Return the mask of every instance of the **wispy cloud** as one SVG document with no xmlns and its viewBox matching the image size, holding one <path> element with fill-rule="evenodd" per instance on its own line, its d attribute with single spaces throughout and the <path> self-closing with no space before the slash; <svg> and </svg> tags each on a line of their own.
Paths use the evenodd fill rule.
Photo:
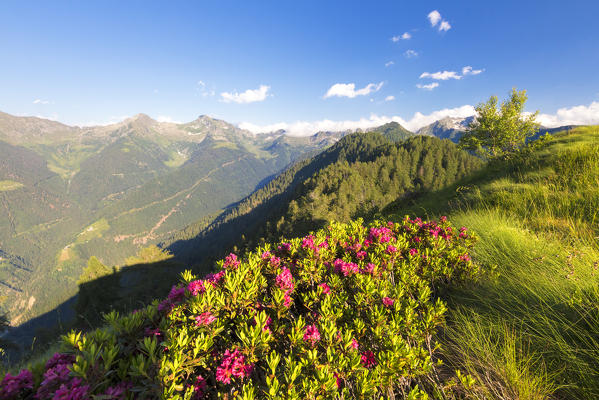
<svg viewBox="0 0 599 400">
<path fill-rule="evenodd" d="M 204 97 L 214 96 L 215 94 L 215 90 L 213 89 L 208 89 L 207 85 L 204 81 L 200 80 L 197 83 L 197 88 L 201 96 Z"/>
<path fill-rule="evenodd" d="M 432 27 L 437 27 L 438 25 L 438 30 L 441 32 L 445 32 L 451 29 L 451 25 L 448 21 L 444 20 L 443 21 L 441 14 L 436 10 L 432 10 L 427 16 L 428 19 Z"/>
<path fill-rule="evenodd" d="M 395 100 L 395 97 L 392 95 L 390 95 L 386 97 L 385 100 L 386 102 Z"/>
<path fill-rule="evenodd" d="M 447 80 L 452 79 L 459 80 L 466 76 L 473 75 L 477 75 L 483 72 L 485 69 L 474 69 L 470 66 L 466 66 L 462 68 L 462 75 L 455 71 L 440 71 L 432 73 L 427 72 L 423 72 L 418 78 L 422 79 L 426 78 L 436 80 Z"/>
<path fill-rule="evenodd" d="M 385 67 L 387 67 L 391 66 L 395 64 L 394 61 L 389 61 L 385 63 Z"/>
<path fill-rule="evenodd" d="M 458 80 L 462 78 L 462 76 L 461 76 L 454 71 L 440 71 L 435 73 L 423 72 L 419 77 L 420 79 L 427 78 L 433 79 L 436 80 L 443 80 L 454 79 Z"/>
<path fill-rule="evenodd" d="M 408 49 L 404 54 L 405 57 L 408 58 L 413 58 L 418 57 L 419 53 L 414 50 L 410 49 Z"/>
<path fill-rule="evenodd" d="M 566 125 L 588 125 L 599 124 L 599 102 L 593 102 L 588 105 L 581 105 L 570 107 L 566 107 L 558 109 L 555 114 L 540 114 L 537 119 L 544 127 L 554 127 Z"/>
<path fill-rule="evenodd" d="M 485 70 L 481 69 L 475 70 L 470 66 L 466 66 L 462 68 L 462 74 L 463 76 L 472 75 L 477 75 L 483 72 Z"/>
<path fill-rule="evenodd" d="M 324 96 L 325 99 L 336 96 L 337 97 L 343 97 L 354 98 L 358 96 L 362 96 L 367 95 L 371 93 L 377 92 L 383 86 L 383 82 L 377 83 L 379 84 L 370 83 L 363 88 L 356 90 L 355 87 L 355 83 L 337 83 L 333 85 L 329 88 L 327 92 Z"/>
<path fill-rule="evenodd" d="M 358 120 L 338 120 L 298 121 L 290 123 L 283 122 L 265 125 L 259 125 L 246 122 L 240 124 L 239 127 L 250 131 L 254 133 L 264 133 L 273 132 L 279 130 L 285 130 L 290 136 L 304 136 L 311 135 L 320 131 L 344 131 L 348 130 L 353 131 L 357 129 L 366 129 L 379 126 L 389 122 L 397 122 L 411 131 L 415 131 L 422 127 L 445 117 L 458 117 L 462 118 L 474 115 L 475 110 L 470 104 L 455 108 L 438 110 L 428 114 L 416 113 L 409 119 L 405 119 L 399 116 L 388 116 L 372 114 L 369 118 L 362 118 Z"/>
<path fill-rule="evenodd" d="M 417 88 L 430 91 L 434 89 L 439 86 L 439 83 L 435 82 L 428 84 L 416 84 L 416 86 Z"/>
<path fill-rule="evenodd" d="M 408 32 L 404 32 L 403 34 L 395 36 L 394 36 L 390 39 L 394 42 L 398 42 L 401 40 L 407 40 L 411 39 L 412 35 Z"/>
<path fill-rule="evenodd" d="M 44 105 L 50 104 L 50 101 L 46 100 L 39 99 L 35 99 L 33 102 L 33 104 L 37 104 Z"/>
<path fill-rule="evenodd" d="M 249 89 L 241 93 L 235 92 L 221 92 L 221 101 L 227 103 L 235 102 L 233 103 L 243 104 L 264 101 L 267 97 L 270 86 L 264 85 L 260 85 L 259 89 Z"/>
</svg>

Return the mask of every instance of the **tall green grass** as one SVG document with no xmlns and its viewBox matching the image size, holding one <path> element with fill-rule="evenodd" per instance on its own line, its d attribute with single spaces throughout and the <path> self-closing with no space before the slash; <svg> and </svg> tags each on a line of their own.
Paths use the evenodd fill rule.
<svg viewBox="0 0 599 400">
<path fill-rule="evenodd" d="M 456 288 L 447 294 L 450 312 L 445 336 L 447 356 L 451 366 L 462 369 L 473 375 L 481 385 L 477 393 L 477 398 L 494 399 L 599 399 L 599 126 L 580 128 L 555 135 L 553 139 L 528 155 L 508 162 L 491 163 L 478 173 L 456 186 L 407 202 L 399 202 L 392 211 L 399 213 L 409 212 L 429 217 L 447 214 L 454 224 L 468 226 L 481 237 L 474 256 L 486 271 L 486 277 L 472 287 Z"/>
</svg>

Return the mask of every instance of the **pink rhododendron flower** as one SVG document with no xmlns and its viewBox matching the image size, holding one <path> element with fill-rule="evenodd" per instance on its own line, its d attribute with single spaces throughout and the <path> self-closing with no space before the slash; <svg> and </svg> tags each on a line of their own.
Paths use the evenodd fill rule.
<svg viewBox="0 0 599 400">
<path fill-rule="evenodd" d="M 283 267 L 281 272 L 276 278 L 276 283 L 281 289 L 286 290 L 291 290 L 294 288 L 294 284 L 293 277 L 290 270 L 288 268 L 284 267 Z"/>
<path fill-rule="evenodd" d="M 254 365 L 250 363 L 246 364 L 245 360 L 245 356 L 236 349 L 234 351 L 226 350 L 223 358 L 219 367 L 217 367 L 216 376 L 217 380 L 226 384 L 230 384 L 233 377 L 242 379 L 250 375 Z"/>
<path fill-rule="evenodd" d="M 383 304 L 388 307 L 392 306 L 394 303 L 394 299 L 388 297 L 384 297 L 382 300 Z"/>
<path fill-rule="evenodd" d="M 112 400 L 126 400 L 126 393 L 133 385 L 129 382 L 122 382 L 117 385 L 107 388 L 104 394 L 103 393 L 104 398 Z"/>
<path fill-rule="evenodd" d="M 195 317 L 196 325 L 197 326 L 206 326 L 217 320 L 217 318 L 212 315 L 209 311 L 205 312 L 204 312 L 199 315 Z"/>
<path fill-rule="evenodd" d="M 194 393 L 194 398 L 198 399 L 203 397 L 204 396 L 207 385 L 206 381 L 202 376 L 198 376 L 195 381 L 193 385 Z"/>
<path fill-rule="evenodd" d="M 269 261 L 269 263 L 272 267 L 276 268 L 280 266 L 281 262 L 281 260 L 279 257 L 273 256 L 272 256 Z"/>
<path fill-rule="evenodd" d="M 281 252 L 285 252 L 286 253 L 290 252 L 291 248 L 291 244 L 289 243 L 284 243 L 277 247 L 277 249 Z"/>
<path fill-rule="evenodd" d="M 371 274 L 374 272 L 376 265 L 372 263 L 368 263 L 364 270 L 366 273 Z"/>
<path fill-rule="evenodd" d="M 464 254 L 459 257 L 459 260 L 467 262 L 471 261 L 471 259 L 469 255 L 468 254 Z"/>
<path fill-rule="evenodd" d="M 286 307 L 290 307 L 293 302 L 293 300 L 289 295 L 289 291 L 286 291 L 284 295 L 284 301 L 283 305 Z"/>
<path fill-rule="evenodd" d="M 356 274 L 360 272 L 359 266 L 357 264 L 349 262 L 346 262 L 340 259 L 336 259 L 334 262 L 334 270 L 339 273 L 341 273 L 345 276 L 349 276 L 353 274 Z"/>
<path fill-rule="evenodd" d="M 315 250 L 314 239 L 315 237 L 312 235 L 310 235 L 303 238 L 302 243 L 302 248 L 307 249 Z"/>
<path fill-rule="evenodd" d="M 372 351 L 364 351 L 362 354 L 361 358 L 361 362 L 363 366 L 367 368 L 371 368 L 375 366 L 376 364 L 376 360 L 374 355 Z"/>
<path fill-rule="evenodd" d="M 397 252 L 397 248 L 396 247 L 392 245 L 388 245 L 386 251 L 389 254 L 393 254 Z"/>
<path fill-rule="evenodd" d="M 365 256 L 366 258 L 367 252 L 362 250 L 363 251 L 359 251 L 356 253 L 356 257 L 360 260 L 364 260 Z"/>
<path fill-rule="evenodd" d="M 355 350 L 358 350 L 359 349 L 359 345 L 358 341 L 354 338 L 354 340 L 353 338 L 350 346 Z"/>
<path fill-rule="evenodd" d="M 0 385 L 0 398 L 5 399 L 17 398 L 20 394 L 24 395 L 26 391 L 29 391 L 33 389 L 33 377 L 32 373 L 28 370 L 24 369 L 17 376 L 13 376 L 9 373 L 6 374 L 2 381 Z"/>
<path fill-rule="evenodd" d="M 180 288 L 176 286 L 173 286 L 168 296 L 168 300 L 169 300 L 173 303 L 177 303 L 182 301 L 184 299 L 185 295 L 185 288 Z"/>
<path fill-rule="evenodd" d="M 240 262 L 237 257 L 234 253 L 230 253 L 225 259 L 223 264 L 223 268 L 226 269 L 235 269 L 239 266 Z"/>
<path fill-rule="evenodd" d="M 152 329 L 150 328 L 146 328 L 145 331 L 145 335 L 148 336 L 161 336 L 162 334 L 158 328 Z"/>
<path fill-rule="evenodd" d="M 318 285 L 322 290 L 324 294 L 328 294 L 330 292 L 330 288 L 326 283 L 322 283 Z"/>
<path fill-rule="evenodd" d="M 307 326 L 303 337 L 304 341 L 309 342 L 313 347 L 316 342 L 320 340 L 320 334 L 316 326 L 314 325 L 310 325 L 308 326 Z"/>
<path fill-rule="evenodd" d="M 262 260 L 266 260 L 271 259 L 269 258 L 273 255 L 269 252 L 271 251 L 266 251 L 262 253 L 261 258 Z"/>
<path fill-rule="evenodd" d="M 189 292 L 194 296 L 196 296 L 205 292 L 205 289 L 204 284 L 202 280 L 196 280 L 189 282 L 188 287 Z"/>
<path fill-rule="evenodd" d="M 207 282 L 211 283 L 213 287 L 216 287 L 220 282 L 224 276 L 226 272 L 226 271 L 223 270 L 215 274 L 208 274 L 205 279 Z"/>
<path fill-rule="evenodd" d="M 412 256 L 416 255 L 417 253 L 418 255 L 418 249 L 412 248 L 409 250 L 409 254 Z"/>
<path fill-rule="evenodd" d="M 78 378 L 74 378 L 69 385 L 63 384 L 60 387 L 54 394 L 52 398 L 54 400 L 87 400 L 91 397 L 88 394 L 90 386 L 88 385 L 82 385 L 82 381 Z"/>
</svg>

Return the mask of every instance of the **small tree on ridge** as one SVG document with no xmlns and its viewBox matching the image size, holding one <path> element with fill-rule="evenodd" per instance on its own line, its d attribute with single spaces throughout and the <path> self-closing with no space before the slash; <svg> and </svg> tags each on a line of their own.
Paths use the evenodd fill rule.
<svg viewBox="0 0 599 400">
<path fill-rule="evenodd" d="M 541 126 L 535 121 L 539 111 L 528 115 L 523 115 L 524 105 L 527 99 L 526 90 L 518 91 L 513 88 L 509 100 L 503 101 L 498 109 L 498 96 L 491 96 L 489 100 L 476 106 L 477 115 L 468 127 L 467 132 L 460 138 L 460 146 L 465 149 L 476 151 L 485 158 L 508 158 L 526 146 L 526 140 L 534 135 Z"/>
</svg>

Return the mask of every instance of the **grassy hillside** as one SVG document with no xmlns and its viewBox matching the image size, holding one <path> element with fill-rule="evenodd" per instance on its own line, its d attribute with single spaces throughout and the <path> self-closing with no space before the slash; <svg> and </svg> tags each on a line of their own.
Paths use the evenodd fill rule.
<svg viewBox="0 0 599 400">
<path fill-rule="evenodd" d="M 450 310 L 446 341 L 450 347 L 448 359 L 465 369 L 486 384 L 486 395 L 492 398 L 542 398 L 546 397 L 590 399 L 599 398 L 599 128 L 594 125 L 556 134 L 553 140 L 526 157 L 509 163 L 491 164 L 464 181 L 443 190 L 406 201 L 398 201 L 388 211 L 401 215 L 408 213 L 432 216 L 446 213 L 455 224 L 469 226 L 481 237 L 472 257 L 488 272 L 488 278 L 465 290 L 453 290 L 448 295 Z"/>
<path fill-rule="evenodd" d="M 157 315 L 158 304 L 117 321 L 110 317 L 112 328 L 91 334 L 87 343 L 71 335 L 69 353 L 81 354 L 80 367 L 100 349 L 90 346 L 126 337 L 134 341 L 116 351 L 139 348 L 139 357 L 117 368 L 143 390 L 154 390 L 153 379 L 168 376 L 168 384 L 159 386 L 167 398 L 202 393 L 214 398 L 217 392 L 267 398 L 274 385 L 292 396 L 330 395 L 338 391 L 355 398 L 361 390 L 372 396 L 427 398 L 425 393 L 434 398 L 524 399 L 593 399 L 599 396 L 599 162 L 599 127 L 585 127 L 559 133 L 536 149 L 510 161 L 470 164 L 468 175 L 434 174 L 431 183 L 382 204 L 377 214 L 402 223 L 392 225 L 392 247 L 370 248 L 373 239 L 382 244 L 380 223 L 372 227 L 371 240 L 358 224 L 340 228 L 334 226 L 291 242 L 289 255 L 285 245 L 261 248 L 240 262 L 232 256 L 219 263 L 227 277 L 220 287 L 221 275 L 207 278 L 222 290 L 196 300 L 194 278 L 186 274 L 185 286 L 175 287 Z M 362 352 L 362 341 L 380 337 L 373 329 L 357 342 L 361 352 L 350 374 L 344 368 L 352 363 L 350 336 L 338 351 L 327 326 L 329 319 L 303 315 L 303 308 L 336 314 L 335 324 L 343 323 L 348 297 L 359 293 L 333 276 L 352 276 L 354 265 L 359 288 L 367 292 L 356 305 L 373 295 L 385 300 L 380 310 L 373 304 L 366 322 L 400 299 L 409 302 L 416 297 L 407 289 L 390 296 L 389 287 L 373 286 L 357 277 L 366 270 L 362 263 L 371 260 L 374 265 L 390 265 L 387 258 L 399 248 L 403 259 L 394 273 L 395 291 L 400 289 L 399 279 L 417 254 L 441 267 L 440 284 L 431 275 L 426 279 L 431 300 L 443 303 L 443 323 L 431 330 L 429 356 L 445 365 L 416 370 L 424 365 L 415 354 L 401 360 L 415 363 L 410 371 L 382 378 L 401 350 L 381 347 L 371 353 Z M 352 182 L 351 173 L 368 175 L 379 168 L 360 169 L 359 164 L 387 160 L 390 153 L 400 160 L 401 149 L 415 149 L 420 163 L 427 159 L 421 149 L 430 150 L 431 144 L 446 143 L 433 138 L 416 138 L 399 145 L 381 142 L 377 135 L 349 138 L 325 154 L 346 154 L 339 162 L 333 161 L 311 173 L 313 181 L 327 182 L 327 176 L 340 176 L 335 182 Z M 448 263 L 435 246 L 450 232 L 461 238 L 473 238 L 471 231 L 479 238 L 469 254 L 459 251 L 460 261 L 474 260 L 466 281 L 449 279 L 456 261 Z M 314 197 L 316 185 L 290 186 L 302 169 L 272 181 L 271 191 L 277 195 L 291 193 L 286 202 L 304 198 L 303 211 Z M 304 273 L 311 270 L 326 271 L 327 282 L 341 283 L 339 314 L 319 299 L 318 280 Z M 288 278 L 284 265 L 298 282 L 294 318 L 286 321 L 281 307 L 292 293 L 283 290 Z M 244 320 L 236 306 L 255 301 L 247 296 L 263 296 L 253 324 Z M 458 230 L 403 218 L 407 214 L 442 220 L 444 214 Z M 305 222 L 322 223 L 317 212 L 289 221 L 291 231 L 306 229 Z M 196 366 L 185 366 L 185 358 L 205 353 L 217 348 L 217 355 Z M 277 355 L 290 351 L 283 359 L 298 363 L 298 373 L 289 381 L 295 365 L 284 364 L 285 373 L 272 366 Z M 228 380 L 218 373 L 227 360 L 244 367 Z M 259 191 L 242 202 L 248 209 L 268 203 L 269 196 L 257 196 Z M 101 383 L 86 377 L 83 382 L 100 391 L 118 383 L 112 378 Z M 293 359 L 295 341 L 302 341 L 307 360 Z M 413 183 L 425 181 L 416 163 Z M 244 278 L 263 270 L 267 280 Z M 156 354 L 157 345 L 180 350 Z M 386 193 L 391 189 L 374 185 L 367 190 Z M 407 316 L 388 316 L 385 321 L 406 321 Z M 313 256 L 326 253 L 334 258 L 319 261 Z M 344 328 L 360 333 L 362 328 L 345 323 Z M 420 342 L 408 340 L 408 349 L 415 350 Z M 329 213 L 336 203 L 323 201 Z M 425 235 L 417 240 L 400 235 Z M 426 276 L 427 266 L 415 269 Z M 302 327 L 293 327 L 302 314 Z M 398 149 L 394 154 L 381 149 Z M 273 265 L 271 255 L 280 258 Z M 172 354 L 180 354 L 182 358 L 172 359 Z M 265 329 L 275 337 L 264 336 Z M 289 217 L 288 208 L 280 207 Z M 227 332 L 224 342 L 220 332 Z M 391 370 L 403 371 L 399 365 Z"/>
</svg>

